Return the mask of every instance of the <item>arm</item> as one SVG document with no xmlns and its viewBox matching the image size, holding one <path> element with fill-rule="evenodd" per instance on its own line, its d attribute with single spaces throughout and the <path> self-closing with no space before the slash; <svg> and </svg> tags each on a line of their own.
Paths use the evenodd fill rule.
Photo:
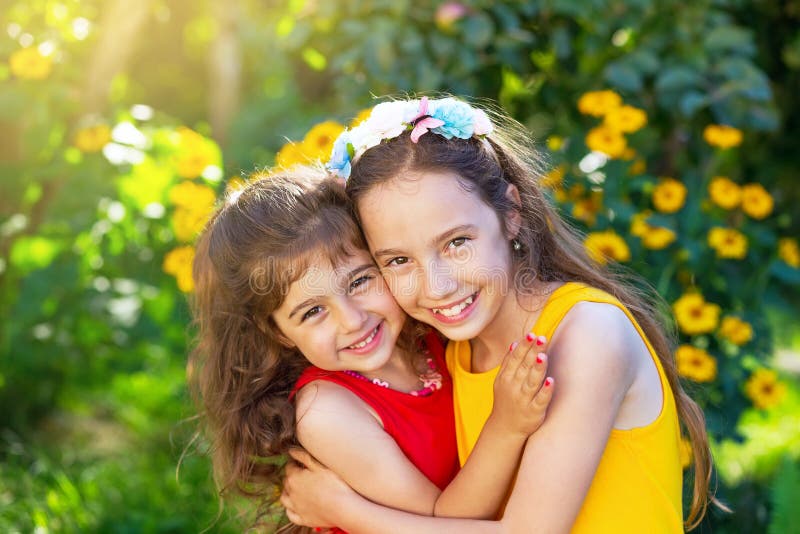
<svg viewBox="0 0 800 534">
<path fill-rule="evenodd" d="M 358 398 L 340 387 L 324 382 L 303 389 L 298 396 L 298 415 L 297 434 L 302 445 L 355 489 L 372 500 L 391 506 L 423 514 L 470 517 L 495 517 L 507 494 L 527 437 L 541 425 L 552 394 L 552 379 L 541 388 L 546 369 L 546 355 L 530 354 L 531 340 L 522 343 L 505 358 L 495 383 L 497 399 L 489 420 L 468 462 L 443 493 L 423 475 L 405 456 L 391 437 L 383 431 L 376 418 Z M 394 481 L 390 486 L 382 482 L 388 479 Z M 341 431 L 342 427 L 348 429 L 345 436 Z"/>
<path fill-rule="evenodd" d="M 559 391 L 548 411 L 548 417 L 539 430 L 528 439 L 515 485 L 503 518 L 499 523 L 419 517 L 377 506 L 364 500 L 342 485 L 334 483 L 335 476 L 318 466 L 313 469 L 295 470 L 289 475 L 282 500 L 294 521 L 332 521 L 353 534 L 376 532 L 407 532 L 439 534 L 443 532 L 484 533 L 568 532 L 581 507 L 624 399 L 638 372 L 644 347 L 634 328 L 622 312 L 613 306 L 581 302 L 570 311 L 552 340 L 550 354 L 550 370 L 559 383 Z"/>
<path fill-rule="evenodd" d="M 547 364 L 547 356 L 534 350 L 533 341 L 537 338 L 530 336 L 516 344 L 516 348 L 506 355 L 494 383 L 494 400 L 491 413 L 466 463 L 455 478 L 437 499 L 434 510 L 434 516 L 469 518 L 496 518 L 510 490 L 526 440 L 541 426 L 554 389 L 552 377 L 543 383 Z"/>
</svg>

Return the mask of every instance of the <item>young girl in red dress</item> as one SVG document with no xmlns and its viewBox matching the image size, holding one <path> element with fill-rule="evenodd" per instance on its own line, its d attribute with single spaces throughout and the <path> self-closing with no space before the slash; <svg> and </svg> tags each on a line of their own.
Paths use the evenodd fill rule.
<svg viewBox="0 0 800 534">
<path fill-rule="evenodd" d="M 277 459 L 298 443 L 365 497 L 383 505 L 422 514 L 466 517 L 492 515 L 500 508 L 528 436 L 541 424 L 554 386 L 551 379 L 545 380 L 546 354 L 539 352 L 544 340 L 532 336 L 507 353 L 497 380 L 494 407 L 470 461 L 459 471 L 452 400 L 452 382 L 446 367 L 441 339 L 405 315 L 392 297 L 364 242 L 341 183 L 320 169 L 298 168 L 278 174 L 258 176 L 229 196 L 210 220 L 198 243 L 193 272 L 196 288 L 193 310 L 198 327 L 198 342 L 189 362 L 188 377 L 201 407 L 210 443 L 216 481 L 223 496 L 239 493 L 257 501 L 256 524 L 275 522 L 283 462 Z"/>
</svg>

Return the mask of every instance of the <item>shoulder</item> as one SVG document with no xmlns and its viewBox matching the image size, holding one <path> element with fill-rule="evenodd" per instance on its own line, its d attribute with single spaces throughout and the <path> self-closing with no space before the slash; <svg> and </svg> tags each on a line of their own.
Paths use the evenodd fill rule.
<svg viewBox="0 0 800 534">
<path fill-rule="evenodd" d="M 575 304 L 567 313 L 553 336 L 548 349 L 552 356 L 551 360 L 563 374 L 565 370 L 570 376 L 579 377 L 594 382 L 602 380 L 612 381 L 616 386 L 629 387 L 635 378 L 635 370 L 641 354 L 643 343 L 635 327 L 627 315 L 619 306 L 608 303 L 582 301 Z"/>
<path fill-rule="evenodd" d="M 323 380 L 315 380 L 303 386 L 298 392 L 295 401 L 296 426 L 298 438 L 303 442 L 303 438 L 318 434 L 333 431 L 340 433 L 341 429 L 354 424 L 381 426 L 380 419 L 374 410 L 355 394 L 344 387 L 335 383 Z"/>
</svg>

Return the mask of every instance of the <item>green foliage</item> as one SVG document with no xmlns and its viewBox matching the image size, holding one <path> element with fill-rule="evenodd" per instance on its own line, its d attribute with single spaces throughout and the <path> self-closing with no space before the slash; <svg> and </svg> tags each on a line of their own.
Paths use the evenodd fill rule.
<svg viewBox="0 0 800 534">
<path fill-rule="evenodd" d="M 704 407 L 716 445 L 722 483 L 720 495 L 738 511 L 734 517 L 715 513 L 708 521 L 716 533 L 790 528 L 797 491 L 797 389 L 785 375 L 786 401 L 766 411 L 754 409 L 742 386 L 754 369 L 771 364 L 775 319 L 786 329 L 796 311 L 800 271 L 778 257 L 778 239 L 798 235 L 796 192 L 800 39 L 795 17 L 775 2 L 590 1 L 417 3 L 402 0 L 296 1 L 268 7 L 262 2 L 157 3 L 144 10 L 145 28 L 132 40 L 103 41 L 142 13 L 136 1 L 6 1 L 0 41 L 0 381 L 0 531 L 188 532 L 242 530 L 227 511 L 220 516 L 207 457 L 190 454 L 174 473 L 194 427 L 185 384 L 188 314 L 185 297 L 192 237 L 209 213 L 208 193 L 221 194 L 226 179 L 271 164 L 285 139 L 301 139 L 312 124 L 332 117 L 349 118 L 370 103 L 370 95 L 417 91 L 446 92 L 495 99 L 549 148 L 550 163 L 564 175 L 550 190 L 564 212 L 588 233 L 613 230 L 631 251 L 630 267 L 645 276 L 670 303 L 691 289 L 754 326 L 753 340 L 737 346 L 715 329 L 699 335 L 681 333 L 681 341 L 707 351 L 718 363 L 714 380 L 687 386 Z M 582 94 L 610 88 L 647 115 L 647 125 L 625 137 L 635 157 L 589 158 L 586 136 L 602 121 L 582 114 L 576 106 Z M 737 209 L 726 210 L 709 201 L 708 184 L 717 175 L 766 187 L 776 203 L 772 214 L 760 220 Z M 206 80 L 209 59 L 216 55 L 229 13 L 235 14 L 241 78 Z M 240 99 L 226 131 L 215 131 L 207 102 L 224 81 L 241 82 Z M 749 239 L 743 260 L 718 258 L 708 243 L 708 231 L 715 226 L 735 227 Z M 653 211 L 653 194 L 663 176 L 673 176 L 687 187 L 686 203 L 675 214 Z M 675 231 L 677 240 L 661 249 L 648 248 L 630 227 L 644 209 L 652 211 L 645 222 Z M 745 134 L 741 146 L 717 150 L 702 139 L 706 124 L 734 125 Z M 40 50 L 26 68 L 14 64 L 21 49 Z"/>
<path fill-rule="evenodd" d="M 773 511 L 772 520 L 769 526 L 768 534 L 795 534 L 800 533 L 800 511 L 797 506 L 797 496 L 800 492 L 800 462 L 785 458 L 775 478 L 772 490 L 772 499 Z"/>
</svg>

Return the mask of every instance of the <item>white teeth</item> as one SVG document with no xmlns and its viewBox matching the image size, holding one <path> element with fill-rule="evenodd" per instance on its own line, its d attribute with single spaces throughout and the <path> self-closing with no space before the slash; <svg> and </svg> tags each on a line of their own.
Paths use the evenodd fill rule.
<svg viewBox="0 0 800 534">
<path fill-rule="evenodd" d="M 353 349 L 357 349 L 362 348 L 369 344 L 374 338 L 377 333 L 378 329 L 378 325 L 376 327 L 369 336 L 368 338 L 361 342 L 350 346 L 347 348 Z"/>
<path fill-rule="evenodd" d="M 437 308 L 433 308 L 434 313 L 438 313 L 447 317 L 451 317 L 456 315 L 460 313 L 474 301 L 473 296 L 470 296 L 462 302 L 450 308 L 443 309 Z"/>
</svg>

